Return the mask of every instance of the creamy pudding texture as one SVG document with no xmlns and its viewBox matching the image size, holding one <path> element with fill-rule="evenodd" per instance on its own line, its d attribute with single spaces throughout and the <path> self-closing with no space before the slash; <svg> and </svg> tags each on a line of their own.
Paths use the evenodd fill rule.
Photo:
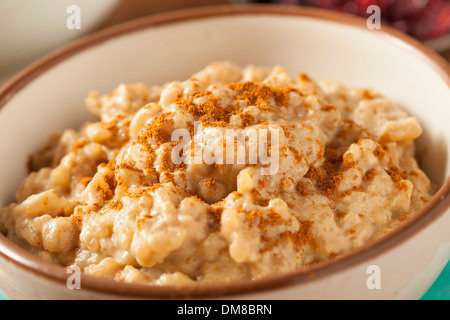
<svg viewBox="0 0 450 320">
<path fill-rule="evenodd" d="M 348 88 L 332 80 L 314 81 L 301 72 L 292 78 L 280 65 L 270 68 L 249 65 L 242 68 L 229 62 L 212 63 L 188 79 L 151 87 L 143 84 L 122 84 L 110 94 L 91 93 L 87 99 L 87 108 L 100 120 L 86 123 L 78 130 L 69 129 L 51 136 L 47 145 L 29 159 L 30 173 L 16 192 L 16 201 L 0 210 L 0 229 L 9 239 L 42 258 L 67 266 L 77 266 L 86 274 L 125 282 L 164 285 L 190 285 L 258 278 L 289 271 L 348 252 L 392 230 L 419 210 L 431 198 L 430 181 L 418 166 L 414 153 L 414 141 L 422 132 L 419 122 L 395 104 L 373 90 Z M 263 146 L 269 161 L 252 162 L 251 157 L 258 149 L 254 145 Z M 186 141 L 173 133 L 182 129 L 193 139 Z M 212 163 L 195 157 L 198 153 L 215 156 Z M 183 160 L 174 162 L 174 154 Z M 277 170 L 263 171 L 271 166 Z"/>
</svg>

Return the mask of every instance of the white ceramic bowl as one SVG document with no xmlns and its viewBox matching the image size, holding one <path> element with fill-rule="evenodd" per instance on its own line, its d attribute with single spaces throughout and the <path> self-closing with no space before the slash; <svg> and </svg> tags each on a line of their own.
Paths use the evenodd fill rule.
<svg viewBox="0 0 450 320">
<path fill-rule="evenodd" d="M 1 0 L 0 5 L 0 42 L 2 46 L 0 53 L 0 82 L 10 72 L 18 71 L 17 67 L 22 67 L 31 61 L 59 47 L 92 31 L 111 11 L 118 2 L 117 0 L 22 0 Z M 80 10 L 80 29 L 69 29 L 66 24 L 67 20 L 71 21 L 72 11 L 67 9 L 75 4 Z"/>
<path fill-rule="evenodd" d="M 450 195 L 450 160 L 448 147 L 450 143 L 450 128 L 448 121 L 450 114 L 450 68 L 443 59 L 414 40 L 390 29 L 368 30 L 365 21 L 354 17 L 312 9 L 246 6 L 207 8 L 165 14 L 136 21 L 93 35 L 57 52 L 24 71 L 0 90 L 0 143 L 2 155 L 0 162 L 0 205 L 4 205 L 13 199 L 15 190 L 26 173 L 25 163 L 28 155 L 41 147 L 52 132 L 68 127 L 76 127 L 89 117 L 84 105 L 85 94 L 94 89 L 106 94 L 122 82 L 129 83 L 143 81 L 149 84 L 158 84 L 176 79 L 183 80 L 212 61 L 229 60 L 242 65 L 249 63 L 269 66 L 280 63 L 293 73 L 304 71 L 316 79 L 333 78 L 351 86 L 369 86 L 402 105 L 422 123 L 425 132 L 419 141 L 418 149 L 422 166 L 440 190 L 421 212 L 385 237 L 339 258 L 288 274 L 276 275 L 265 279 L 191 288 L 159 287 L 127 284 L 82 276 L 80 290 L 66 288 L 66 281 L 70 275 L 64 268 L 40 260 L 0 236 L 0 287 L 10 298 L 123 298 L 214 297 L 288 299 L 417 299 L 426 291 L 448 261 L 450 250 Z M 377 266 L 380 273 L 381 289 L 370 289 L 371 266 Z"/>
</svg>

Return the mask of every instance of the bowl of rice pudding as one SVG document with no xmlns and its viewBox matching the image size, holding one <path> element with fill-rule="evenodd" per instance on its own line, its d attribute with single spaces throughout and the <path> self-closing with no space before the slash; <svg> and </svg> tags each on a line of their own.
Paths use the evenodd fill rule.
<svg viewBox="0 0 450 320">
<path fill-rule="evenodd" d="M 0 288 L 11 298 L 103 298 L 372 299 L 419 299 L 446 265 L 450 252 L 448 229 L 450 225 L 449 132 L 450 68 L 438 55 L 408 37 L 390 29 L 370 30 L 362 19 L 315 9 L 257 6 L 214 7 L 168 13 L 130 22 L 95 34 L 58 51 L 24 70 L 0 90 L 0 137 L 3 150 L 0 193 Z"/>
</svg>

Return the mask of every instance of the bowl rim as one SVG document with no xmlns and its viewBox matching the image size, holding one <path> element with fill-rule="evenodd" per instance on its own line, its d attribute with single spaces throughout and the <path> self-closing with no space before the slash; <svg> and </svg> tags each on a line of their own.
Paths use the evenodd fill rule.
<svg viewBox="0 0 450 320">
<path fill-rule="evenodd" d="M 279 289 L 310 282 L 345 270 L 389 251 L 402 243 L 443 215 L 450 206 L 450 177 L 447 177 L 441 187 L 425 206 L 410 219 L 383 237 L 335 258 L 306 267 L 302 269 L 255 280 L 242 280 L 224 284 L 204 284 L 196 286 L 161 286 L 123 283 L 108 279 L 97 278 L 81 274 L 81 285 L 82 289 L 114 296 L 129 297 L 173 299 L 184 298 L 217 298 Z M 365 19 L 345 14 L 314 8 L 278 5 L 250 5 L 220 5 L 178 10 L 149 16 L 116 25 L 84 37 L 42 58 L 16 75 L 0 88 L 0 111 L 13 96 L 39 76 L 59 63 L 84 50 L 100 44 L 105 41 L 144 29 L 209 18 L 242 15 L 270 15 L 309 18 L 343 24 L 373 32 L 367 28 Z M 15 244 L 0 233 L 0 257 L 5 260 L 35 275 L 65 286 L 70 274 L 64 267 L 41 259 Z M 438 54 L 409 36 L 386 26 L 382 26 L 381 30 L 376 30 L 379 36 L 396 46 L 422 59 L 441 76 L 444 82 L 450 87 L 450 65 Z"/>
</svg>

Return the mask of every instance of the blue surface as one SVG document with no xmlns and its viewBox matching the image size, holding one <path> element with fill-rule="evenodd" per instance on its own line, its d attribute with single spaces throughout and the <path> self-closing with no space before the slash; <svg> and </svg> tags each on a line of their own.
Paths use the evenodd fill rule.
<svg viewBox="0 0 450 320">
<path fill-rule="evenodd" d="M 6 298 L 2 290 L 0 288 L 0 301 L 5 300 L 6 300 Z"/>
<path fill-rule="evenodd" d="M 422 298 L 422 300 L 450 300 L 450 261 L 441 273 L 438 278 L 435 282 L 425 294 Z M 0 288 L 0 301 L 7 299 Z"/>
<path fill-rule="evenodd" d="M 450 300 L 450 261 L 441 273 L 438 278 L 422 298 L 422 300 Z"/>
</svg>

